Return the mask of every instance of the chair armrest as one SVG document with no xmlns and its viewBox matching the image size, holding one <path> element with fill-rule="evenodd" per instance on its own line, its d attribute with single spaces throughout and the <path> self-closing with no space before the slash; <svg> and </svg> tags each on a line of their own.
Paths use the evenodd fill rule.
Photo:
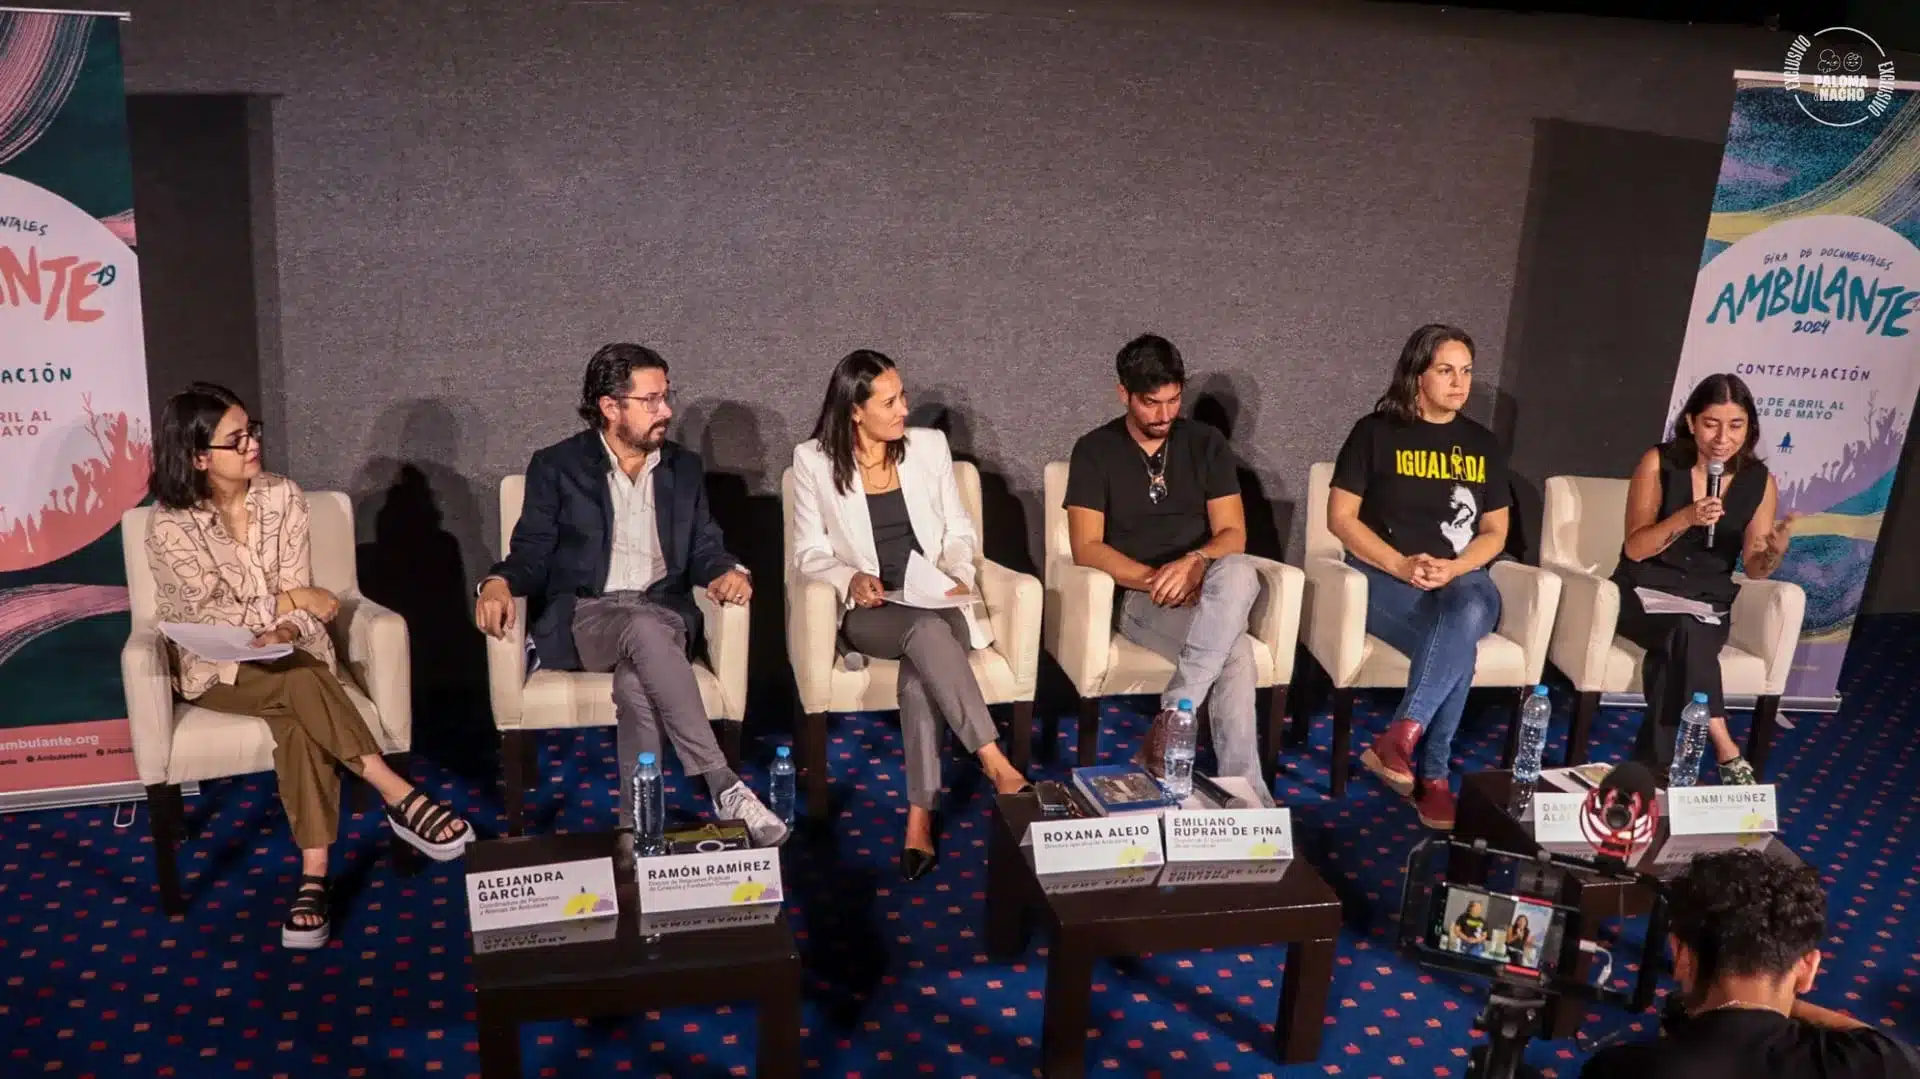
<svg viewBox="0 0 1920 1079">
<path fill-rule="evenodd" d="M 1050 563 L 1051 586 L 1045 590 L 1042 638 L 1048 650 L 1082 697 L 1098 697 L 1108 668 L 1112 642 L 1115 580 L 1102 571 L 1074 564 L 1069 558 L 1060 557 Z"/>
<path fill-rule="evenodd" d="M 1561 580 L 1558 575 L 1542 568 L 1510 560 L 1501 560 L 1489 566 L 1489 572 L 1501 596 L 1502 608 L 1498 633 L 1519 643 L 1522 648 L 1529 683 L 1538 683 L 1542 676 L 1561 591 Z"/>
<path fill-rule="evenodd" d="M 787 612 L 787 649 L 803 711 L 809 714 L 826 711 L 831 701 L 831 681 L 842 606 L 837 589 L 826 581 L 793 574 L 788 579 Z"/>
<path fill-rule="evenodd" d="M 1546 567 L 1561 581 L 1561 594 L 1549 641 L 1548 658 L 1571 681 L 1576 692 L 1603 692 L 1608 659 L 1617 630 L 1620 606 L 1620 589 L 1613 581 L 1569 565 L 1551 564 Z"/>
<path fill-rule="evenodd" d="M 1306 623 L 1305 640 L 1309 651 L 1328 673 L 1337 688 L 1349 687 L 1357 675 L 1365 650 L 1367 605 L 1367 579 L 1359 570 L 1337 559 L 1322 556 L 1308 558 L 1302 572 L 1305 582 L 1302 617 Z"/>
<path fill-rule="evenodd" d="M 121 670 L 133 752 L 137 771 L 143 784 L 157 785 L 167 783 L 174 726 L 175 699 L 169 650 L 166 640 L 153 623 L 136 623 L 121 652 Z"/>
<path fill-rule="evenodd" d="M 1031 700 L 1035 692 L 1045 591 L 1037 577 L 1015 571 L 990 560 L 982 560 L 978 578 L 979 592 L 986 604 L 994 636 L 994 649 L 1009 663 L 1014 677 L 1016 700 Z"/>
<path fill-rule="evenodd" d="M 526 657 L 527 601 L 524 597 L 515 597 L 513 623 L 500 638 L 484 635 L 490 703 L 496 730 L 518 729 L 523 725 L 524 701 L 524 687 L 527 677 Z"/>
<path fill-rule="evenodd" d="M 694 600 L 703 617 L 707 655 L 723 696 L 721 714 L 709 718 L 744 722 L 747 691 L 751 610 L 750 604 L 718 604 L 710 599 L 705 588 L 696 588 L 693 592 Z"/>
<path fill-rule="evenodd" d="M 1799 585 L 1786 581 L 1743 578 L 1730 613 L 1729 644 L 1759 656 L 1765 661 L 1764 695 L 1781 695 L 1792 669 L 1792 660 L 1799 643 L 1805 609 L 1805 593 Z"/>
<path fill-rule="evenodd" d="M 390 744 L 401 752 L 411 748 L 411 680 L 409 631 L 404 617 L 364 595 L 350 592 L 339 597 L 339 608 L 331 628 L 350 675 L 373 702 Z"/>
<path fill-rule="evenodd" d="M 1249 633 L 1269 650 L 1273 658 L 1276 684 L 1288 684 L 1291 680 L 1295 652 L 1299 639 L 1299 626 L 1305 586 L 1305 573 L 1297 567 L 1262 557 L 1247 555 L 1261 581 L 1261 589 L 1250 614 Z"/>
</svg>

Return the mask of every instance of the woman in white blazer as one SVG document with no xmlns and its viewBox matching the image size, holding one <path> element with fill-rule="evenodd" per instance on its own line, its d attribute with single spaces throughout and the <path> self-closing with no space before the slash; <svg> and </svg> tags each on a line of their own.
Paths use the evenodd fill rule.
<svg viewBox="0 0 1920 1079">
<path fill-rule="evenodd" d="M 907 400 L 897 366 L 882 353 L 861 349 L 842 358 L 831 377 L 812 439 L 794 452 L 794 569 L 802 576 L 832 584 L 844 605 L 841 634 L 848 650 L 900 662 L 898 689 L 910 804 L 900 870 L 909 881 L 925 875 L 937 861 L 933 812 L 941 787 L 941 720 L 951 727 L 1001 794 L 1021 791 L 1028 783 L 995 743 L 996 729 L 967 659 L 970 649 L 989 645 L 992 632 L 978 605 L 929 611 L 886 601 L 883 594 L 901 589 L 908 559 L 917 551 L 956 583 L 948 595 L 967 595 L 975 589 L 977 536 L 956 484 L 948 443 L 938 430 L 906 428 Z"/>
</svg>

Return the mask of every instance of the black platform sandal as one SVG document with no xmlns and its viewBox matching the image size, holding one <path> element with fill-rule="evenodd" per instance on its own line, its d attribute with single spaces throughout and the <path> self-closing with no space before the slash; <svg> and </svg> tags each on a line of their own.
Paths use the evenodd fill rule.
<svg viewBox="0 0 1920 1079">
<path fill-rule="evenodd" d="M 398 803 L 386 807 L 387 822 L 395 835 L 436 861 L 445 862 L 460 857 L 473 837 L 472 828 L 448 806 L 435 802 L 416 788 Z M 447 833 L 449 837 L 440 841 L 432 837 Z"/>
<path fill-rule="evenodd" d="M 328 942 L 330 934 L 329 899 L 329 881 L 327 877 L 303 874 L 300 878 L 295 898 L 288 910 L 282 929 L 282 942 L 284 949 L 311 950 L 321 948 Z"/>
</svg>

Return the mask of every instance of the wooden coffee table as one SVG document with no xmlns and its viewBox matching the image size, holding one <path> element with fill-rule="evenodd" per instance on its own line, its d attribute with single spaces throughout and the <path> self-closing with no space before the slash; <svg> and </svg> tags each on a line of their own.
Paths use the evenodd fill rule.
<svg viewBox="0 0 1920 1079">
<path fill-rule="evenodd" d="M 1029 824 L 1041 817 L 1034 795 L 999 795 L 990 836 L 986 943 L 989 954 L 1006 959 L 1024 952 L 1030 919 L 1035 915 L 1053 932 L 1047 965 L 1042 1044 L 1043 1074 L 1051 1079 L 1084 1075 L 1093 964 L 1100 958 L 1216 948 L 1288 944 L 1275 1030 L 1278 1055 L 1288 1063 L 1310 1062 L 1318 1057 L 1342 916 L 1339 898 L 1304 859 L 1294 859 L 1279 879 L 1254 883 L 1196 884 L 1166 888 L 1150 885 L 1068 894 L 1048 894 L 1032 868 L 1031 848 L 1020 846 Z"/>
<path fill-rule="evenodd" d="M 472 956 L 481 1072 L 484 1079 L 517 1079 L 521 1075 L 520 1024 L 529 1022 L 638 1014 L 648 1010 L 749 1000 L 759 1004 L 757 1075 L 764 1077 L 797 1077 L 800 1068 L 801 962 L 784 912 L 764 924 L 642 937 L 631 846 L 622 831 L 510 838 L 472 844 L 465 855 L 468 872 L 489 872 L 564 861 L 614 856 L 619 908 L 616 928 L 604 939 L 487 952 Z M 592 934 L 590 923 L 575 923 L 567 928 Z"/>
</svg>

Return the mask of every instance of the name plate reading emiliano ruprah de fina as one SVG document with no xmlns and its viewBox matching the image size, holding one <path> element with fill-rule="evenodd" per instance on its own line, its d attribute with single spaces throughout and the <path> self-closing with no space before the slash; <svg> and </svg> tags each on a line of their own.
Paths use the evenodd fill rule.
<svg viewBox="0 0 1920 1079">
<path fill-rule="evenodd" d="M 1669 830 L 1672 835 L 1731 835 L 1747 833 L 1771 833 L 1779 830 L 1775 785 L 1768 785 L 1675 788 L 1668 791 Z"/>
<path fill-rule="evenodd" d="M 783 899 L 779 851 L 770 848 L 636 858 L 640 908 L 644 912 L 693 910 L 779 902 Z"/>
<path fill-rule="evenodd" d="M 1537 791 L 1532 800 L 1534 839 L 1544 845 L 1584 844 L 1588 841 L 1582 830 L 1580 822 L 1586 795 Z"/>
<path fill-rule="evenodd" d="M 612 858 L 604 857 L 466 874 L 470 926 L 475 932 L 616 915 L 618 909 Z"/>
<path fill-rule="evenodd" d="M 1039 822 L 1031 825 L 1035 872 L 1040 874 L 1138 866 L 1157 866 L 1164 862 L 1159 815 L 1141 815 L 1111 819 L 1098 818 L 1056 822 Z"/>
<path fill-rule="evenodd" d="M 1285 808 L 1265 809 L 1170 811 L 1164 815 L 1167 858 L 1169 862 L 1210 862 L 1244 860 L 1289 860 L 1294 857 L 1289 810 Z"/>
</svg>

